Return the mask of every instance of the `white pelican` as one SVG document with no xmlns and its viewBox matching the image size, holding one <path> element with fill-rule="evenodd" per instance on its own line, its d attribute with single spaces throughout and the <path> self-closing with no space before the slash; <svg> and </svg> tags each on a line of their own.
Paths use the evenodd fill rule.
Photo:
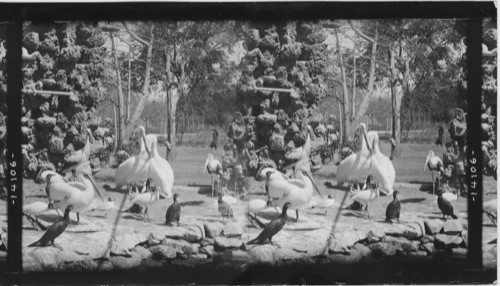
<svg viewBox="0 0 500 286">
<path fill-rule="evenodd" d="M 368 204 L 373 201 L 377 198 L 379 197 L 379 189 L 377 186 L 376 188 L 372 188 L 364 190 L 358 190 L 352 193 L 352 197 L 351 197 L 353 200 L 365 205 L 365 214 L 367 214 L 369 219 L 371 219 L 368 210 Z"/>
<path fill-rule="evenodd" d="M 212 196 L 213 198 L 214 192 L 214 186 L 212 174 L 216 174 L 217 176 L 219 181 L 223 173 L 222 165 L 221 164 L 218 160 L 214 159 L 213 155 L 210 152 L 207 157 L 203 171 L 203 175 L 204 175 L 206 170 L 210 176 L 211 180 Z"/>
<path fill-rule="evenodd" d="M 250 213 L 254 213 L 266 208 L 268 205 L 268 204 L 265 200 L 259 199 L 253 199 L 247 202 L 247 212 Z"/>
<path fill-rule="evenodd" d="M 153 203 L 158 200 L 159 200 L 159 192 L 155 190 L 156 191 L 150 192 L 140 193 L 136 191 L 135 193 L 131 193 L 129 190 L 130 201 L 132 204 L 136 204 L 145 207 L 144 216 L 147 216 L 148 221 L 150 221 L 149 215 L 148 212 L 148 207 Z"/>
<path fill-rule="evenodd" d="M 261 168 L 257 173 L 257 179 L 260 180 L 267 180 L 268 173 L 270 175 L 270 179 L 282 179 L 286 180 L 288 178 L 283 173 L 273 168 L 269 167 L 264 167 L 266 168 Z"/>
<path fill-rule="evenodd" d="M 37 228 L 38 230 L 37 224 L 41 229 L 45 228 L 39 223 L 38 218 L 37 216 L 49 210 L 49 203 L 40 201 L 38 201 L 28 204 L 23 204 L 23 213 L 27 218 L 36 230 Z M 37 225 L 34 224 L 36 223 Z"/>
<path fill-rule="evenodd" d="M 105 218 L 106 217 L 107 217 L 107 212 L 115 208 L 115 204 L 114 200 L 110 197 L 108 197 L 108 201 L 95 206 L 90 210 L 93 211 L 104 211 Z"/>
<path fill-rule="evenodd" d="M 90 165 L 88 168 L 84 168 L 81 170 L 77 170 L 79 182 L 67 182 L 57 181 L 53 182 L 51 178 L 50 191 L 50 196 L 49 198 L 55 207 L 62 210 L 67 208 L 67 206 L 72 205 L 74 210 L 77 214 L 77 225 L 79 222 L 79 212 L 87 208 L 92 202 L 96 190 L 98 195 L 103 200 L 102 196 L 99 189 L 94 187 L 90 173 L 89 175 Z"/>
<path fill-rule="evenodd" d="M 424 172 L 427 168 L 431 171 L 433 188 L 433 195 L 435 192 L 435 186 L 434 171 L 438 171 L 438 180 L 440 180 L 441 173 L 444 172 L 444 166 L 442 160 L 437 156 L 435 156 L 433 151 L 429 149 L 428 154 L 424 167 Z"/>
<path fill-rule="evenodd" d="M 94 142 L 94 139 L 91 130 L 88 128 L 84 128 L 87 133 L 87 138 L 86 143 L 83 148 L 75 151 L 65 156 L 65 161 L 67 161 L 69 166 L 65 166 L 62 173 L 65 173 L 78 166 L 83 164 L 90 159 L 90 144 Z"/>
<path fill-rule="evenodd" d="M 151 143 L 148 144 L 145 136 L 145 132 L 142 131 L 143 127 L 139 126 L 135 133 L 141 136 L 141 140 L 139 140 L 140 148 L 139 153 L 129 158 L 119 165 L 116 171 L 114 181 L 115 179 L 115 187 L 120 188 L 124 185 L 137 183 L 141 184 L 149 178 L 149 165 L 151 154 L 149 147 Z"/>
<path fill-rule="evenodd" d="M 378 142 L 379 144 L 379 137 L 377 133 L 374 133 L 372 139 L 372 147 L 367 147 L 370 152 L 369 167 L 369 174 L 373 176 L 376 181 L 379 182 L 382 188 L 388 196 L 394 192 L 393 187 L 395 180 L 395 170 L 393 165 L 389 158 L 380 152 Z M 363 127 L 363 135 L 365 139 L 367 143 L 369 139 L 367 139 L 368 135 L 364 126 Z"/>
<path fill-rule="evenodd" d="M 291 204 L 290 208 L 296 210 L 296 221 L 298 221 L 299 215 L 299 209 L 301 209 L 307 205 L 313 196 L 314 188 L 323 199 L 323 197 L 312 177 L 310 173 L 308 161 L 304 160 L 301 160 L 295 164 L 296 179 L 287 179 L 289 180 L 275 179 L 270 181 L 267 187 L 268 191 L 269 200 L 275 203 L 282 208 L 284 204 L 288 202 Z"/>
<path fill-rule="evenodd" d="M 366 133 L 366 126 L 364 123 L 360 123 L 357 132 L 362 132 L 360 139 L 361 141 L 360 148 L 357 152 L 350 155 L 340 162 L 338 167 L 336 176 L 337 180 L 337 184 L 341 184 L 353 180 L 361 181 L 365 179 L 369 174 L 370 166 L 370 157 L 371 153 L 369 147 L 372 145 L 373 139 L 378 134 L 373 131 Z"/>
</svg>

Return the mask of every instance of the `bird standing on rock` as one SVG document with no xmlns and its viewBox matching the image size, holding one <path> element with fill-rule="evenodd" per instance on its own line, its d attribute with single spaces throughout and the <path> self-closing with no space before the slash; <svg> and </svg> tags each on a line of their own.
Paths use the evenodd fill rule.
<svg viewBox="0 0 500 286">
<path fill-rule="evenodd" d="M 424 167 L 424 171 L 426 170 L 426 166 L 431 172 L 433 188 L 433 194 L 435 193 L 436 185 L 435 187 L 434 171 L 438 171 L 438 188 L 440 184 L 440 179 L 441 175 L 444 171 L 444 166 L 442 160 L 437 156 L 435 156 L 434 152 L 431 150 L 429 150 Z"/>
<path fill-rule="evenodd" d="M 73 209 L 72 205 L 69 205 L 65 210 L 64 217 L 60 219 L 51 225 L 44 234 L 39 240 L 29 245 L 28 246 L 28 247 L 39 246 L 47 246 L 49 242 L 53 245 L 54 245 L 54 240 L 65 231 L 70 221 L 69 214 L 72 209 Z"/>
<path fill-rule="evenodd" d="M 214 183 L 212 175 L 215 174 L 217 175 L 217 180 L 218 182 L 223 174 L 223 170 L 222 165 L 218 160 L 214 159 L 214 158 L 212 154 L 208 154 L 205 164 L 203 172 L 203 174 L 204 174 L 206 170 L 209 174 L 211 178 L 212 197 L 213 197 L 214 191 Z"/>
<path fill-rule="evenodd" d="M 181 207 L 179 203 L 177 201 L 178 194 L 174 194 L 173 197 L 173 204 L 168 207 L 166 214 L 166 224 L 171 226 L 173 222 L 177 222 L 177 225 L 179 225 L 180 215 L 181 211 Z"/>
<path fill-rule="evenodd" d="M 223 200 L 222 194 L 219 194 L 218 203 L 218 210 L 224 219 L 226 217 L 228 218 L 233 217 L 233 211 L 231 207 L 228 203 Z"/>
<path fill-rule="evenodd" d="M 257 237 L 247 242 L 247 244 L 256 244 L 254 243 L 260 244 L 264 243 L 268 239 L 271 244 L 272 242 L 272 237 L 282 229 L 288 220 L 287 211 L 290 206 L 290 203 L 286 202 L 283 206 L 282 210 L 282 214 L 270 222 Z"/>
<path fill-rule="evenodd" d="M 450 202 L 443 197 L 443 192 L 441 192 L 438 194 L 438 198 L 437 200 L 438 206 L 441 211 L 443 215 L 443 218 L 445 218 L 445 216 L 451 216 L 453 219 L 457 219 L 458 218 L 454 213 L 453 207 Z"/>
<path fill-rule="evenodd" d="M 399 223 L 400 212 L 401 208 L 401 204 L 399 200 L 397 199 L 398 191 L 394 191 L 393 196 L 393 201 L 387 206 L 386 213 L 386 222 L 392 222 L 393 219 L 397 219 L 398 223 Z"/>
</svg>

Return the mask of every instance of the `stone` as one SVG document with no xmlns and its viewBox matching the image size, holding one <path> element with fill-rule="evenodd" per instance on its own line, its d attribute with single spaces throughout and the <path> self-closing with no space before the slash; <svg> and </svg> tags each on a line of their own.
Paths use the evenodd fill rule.
<svg viewBox="0 0 500 286">
<path fill-rule="evenodd" d="M 113 243 L 110 250 L 110 255 L 113 256 L 119 256 L 130 257 L 131 255 L 130 251 L 122 246 L 122 245 L 115 242 L 113 242 Z"/>
<path fill-rule="evenodd" d="M 206 238 L 208 237 L 204 238 L 200 243 L 200 246 L 214 245 L 214 239 L 212 238 Z"/>
<path fill-rule="evenodd" d="M 442 220 L 438 219 L 429 219 L 424 221 L 425 228 L 426 232 L 426 234 L 431 235 L 438 233 L 442 230 L 444 223 Z"/>
<path fill-rule="evenodd" d="M 86 260 L 73 261 L 69 261 L 58 265 L 58 271 L 77 272 L 91 272 L 95 271 L 100 268 L 99 267 L 100 261 L 98 262 L 91 259 L 84 259 Z M 106 262 L 110 263 L 108 261 L 104 261 L 102 262 Z M 110 267 L 113 268 L 113 266 Z"/>
<path fill-rule="evenodd" d="M 214 240 L 214 249 L 216 250 L 235 249 L 239 248 L 243 246 L 243 242 L 239 239 L 235 238 L 217 237 Z"/>
<path fill-rule="evenodd" d="M 381 242 L 386 242 L 391 244 L 395 246 L 397 250 L 401 251 L 406 253 L 411 252 L 413 247 L 412 242 L 404 237 L 394 237 L 388 235 L 381 239 Z"/>
<path fill-rule="evenodd" d="M 200 253 L 206 254 L 209 257 L 213 257 L 215 254 L 214 246 L 210 245 L 207 245 L 200 248 Z"/>
<path fill-rule="evenodd" d="M 252 259 L 250 254 L 246 251 L 240 250 L 232 250 L 231 253 L 231 261 L 234 263 L 240 263 L 238 264 L 248 263 Z"/>
<path fill-rule="evenodd" d="M 142 246 L 138 245 L 133 250 L 133 252 L 137 253 L 142 260 L 146 259 L 150 259 L 148 258 L 152 257 L 152 254 L 150 250 Z"/>
<path fill-rule="evenodd" d="M 97 270 L 100 271 L 104 272 L 105 271 L 112 271 L 114 268 L 113 264 L 109 261 L 102 260 L 102 261 L 97 262 Z"/>
<path fill-rule="evenodd" d="M 85 256 L 80 255 L 72 251 L 64 250 L 62 250 L 56 254 L 56 263 L 58 264 L 66 262 L 76 261 L 85 259 Z"/>
<path fill-rule="evenodd" d="M 292 249 L 288 248 L 279 248 L 275 250 L 274 255 L 276 261 L 284 260 L 284 261 L 300 259 L 300 258 L 304 255 L 297 252 Z"/>
<path fill-rule="evenodd" d="M 413 240 L 421 238 L 425 233 L 425 226 L 423 221 L 419 220 L 415 221 L 413 221 L 406 225 L 406 229 L 403 231 L 403 235 L 402 236 L 408 239 Z"/>
<path fill-rule="evenodd" d="M 419 250 L 420 242 L 418 241 L 411 241 L 412 245 L 411 251 L 414 252 L 418 251 Z"/>
<path fill-rule="evenodd" d="M 224 226 L 219 222 L 206 222 L 205 221 L 204 226 L 206 237 L 210 238 L 214 238 L 220 235 Z"/>
<path fill-rule="evenodd" d="M 360 256 L 362 260 L 363 257 L 369 257 L 367 256 L 371 255 L 371 249 L 367 246 L 361 243 L 356 243 L 352 248 L 352 253 L 354 253 Z"/>
<path fill-rule="evenodd" d="M 430 242 L 423 244 L 420 245 L 419 249 L 423 251 L 425 251 L 429 254 L 433 254 L 436 250 L 435 251 L 434 243 Z"/>
<path fill-rule="evenodd" d="M 136 245 L 143 243 L 147 241 L 147 239 L 142 240 L 136 233 L 126 233 L 119 235 L 115 236 L 115 241 L 112 243 L 115 244 L 119 245 L 124 249 L 129 250 L 133 249 Z"/>
<path fill-rule="evenodd" d="M 183 238 L 186 232 L 186 229 L 182 227 L 178 226 L 171 226 L 173 227 L 168 227 L 164 233 L 167 238 L 179 239 Z"/>
<path fill-rule="evenodd" d="M 174 248 L 164 245 L 159 245 L 149 248 L 155 260 L 163 260 L 167 259 L 167 260 L 176 258 L 177 254 L 177 252 Z"/>
<path fill-rule="evenodd" d="M 434 242 L 435 238 L 433 235 L 425 235 L 420 239 L 420 243 L 423 244 L 425 244 L 430 242 Z"/>
<path fill-rule="evenodd" d="M 208 256 L 207 254 L 192 254 L 187 256 L 188 259 L 201 260 L 205 260 L 209 257 Z"/>
<path fill-rule="evenodd" d="M 34 258 L 36 262 L 40 264 L 43 269 L 49 269 L 53 270 L 57 269 L 57 258 L 56 260 L 57 255 L 60 250 L 54 247 L 41 247 L 36 249 L 31 253 L 31 254 Z"/>
<path fill-rule="evenodd" d="M 241 237 L 242 233 L 243 235 L 243 230 L 241 226 L 238 224 L 233 222 L 229 222 L 231 223 L 227 223 L 223 228 L 222 233 L 225 237 Z"/>
<path fill-rule="evenodd" d="M 375 257 L 394 256 L 396 253 L 396 246 L 390 243 L 384 242 L 376 242 L 378 243 L 371 244 L 367 247 L 369 247 L 371 251 L 373 256 Z"/>
<path fill-rule="evenodd" d="M 151 246 L 157 245 L 162 243 L 161 242 L 165 239 L 166 236 L 164 232 L 160 231 L 156 231 L 151 233 L 148 235 L 148 245 Z"/>
<path fill-rule="evenodd" d="M 187 241 L 190 242 L 198 242 L 202 240 L 205 236 L 205 233 L 203 224 L 194 224 L 186 227 L 185 228 L 185 232 L 182 238 Z"/>
<path fill-rule="evenodd" d="M 419 259 L 426 258 L 427 258 L 428 254 L 426 251 L 414 251 L 416 252 L 412 252 L 408 254 L 410 258 L 411 257 Z"/>
<path fill-rule="evenodd" d="M 274 256 L 275 248 L 271 245 L 261 245 L 253 247 L 248 251 L 253 260 L 257 263 L 268 264 L 274 264 Z"/>
<path fill-rule="evenodd" d="M 110 257 L 110 261 L 115 269 L 131 269 L 139 267 L 141 265 L 142 261 L 141 257 L 137 254 L 135 254 L 128 257 L 118 256 L 114 256 Z"/>
<path fill-rule="evenodd" d="M 463 248 L 453 248 L 452 251 L 452 257 L 456 258 L 460 258 L 465 259 L 467 258 L 467 249 Z"/>
<path fill-rule="evenodd" d="M 348 254 L 350 253 L 350 249 L 343 244 L 333 239 L 332 240 L 329 247 L 329 253 Z"/>
<path fill-rule="evenodd" d="M 443 229 L 443 233 L 446 234 L 461 234 L 463 227 L 460 221 L 458 220 L 447 220 L 444 224 Z"/>
<path fill-rule="evenodd" d="M 164 241 L 163 239 L 162 245 L 165 245 L 172 248 L 176 250 L 177 253 L 184 254 L 194 254 L 198 253 L 199 249 L 199 248 L 198 244 L 193 244 L 186 241 L 180 239 L 178 240 L 171 239 L 166 237 Z"/>
<path fill-rule="evenodd" d="M 463 240 L 462 237 L 456 235 L 438 234 L 437 234 L 435 238 L 435 242 L 434 243 L 436 247 L 436 248 L 441 249 L 451 247 L 457 247 L 461 244 Z"/>
<path fill-rule="evenodd" d="M 338 233 L 338 232 L 334 234 L 333 239 L 334 240 L 338 243 L 344 246 L 349 248 L 351 247 L 357 242 L 366 238 L 366 234 L 360 238 L 357 234 L 361 232 L 359 231 L 346 231 L 344 232 Z"/>
</svg>

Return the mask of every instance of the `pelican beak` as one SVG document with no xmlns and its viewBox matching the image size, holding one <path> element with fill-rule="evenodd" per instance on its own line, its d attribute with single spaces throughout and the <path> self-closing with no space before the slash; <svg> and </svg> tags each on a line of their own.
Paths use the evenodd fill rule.
<svg viewBox="0 0 500 286">
<path fill-rule="evenodd" d="M 305 170 L 304 172 L 306 175 L 311 181 L 316 191 L 320 196 L 323 200 L 324 198 L 317 185 L 310 172 L 311 171 Z"/>
<path fill-rule="evenodd" d="M 98 186 L 92 175 L 89 175 L 85 174 L 84 176 L 90 180 L 99 197 L 100 197 L 103 202 L 104 200 L 104 199 L 101 193 L 100 187 L 98 187 Z"/>
<path fill-rule="evenodd" d="M 365 140 L 365 145 L 366 143 L 367 149 L 371 152 L 369 153 L 373 154 L 373 151 L 369 144 L 367 136 L 366 126 L 364 124 L 360 125 L 362 126 L 362 130 L 363 136 Z"/>
<path fill-rule="evenodd" d="M 431 159 L 432 155 L 430 152 L 429 152 L 424 165 L 424 171 L 425 171 L 429 161 Z"/>
</svg>

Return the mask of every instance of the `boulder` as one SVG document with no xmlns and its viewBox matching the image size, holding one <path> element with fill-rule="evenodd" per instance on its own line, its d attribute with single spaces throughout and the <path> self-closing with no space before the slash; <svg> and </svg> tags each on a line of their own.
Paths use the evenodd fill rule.
<svg viewBox="0 0 500 286">
<path fill-rule="evenodd" d="M 239 250 L 233 250 L 229 253 L 231 253 L 231 262 L 232 262 L 236 264 L 244 264 L 249 262 L 252 258 L 250 254 L 246 251 L 241 250 L 237 249 Z"/>
<path fill-rule="evenodd" d="M 429 254 L 425 251 L 415 251 L 417 252 L 413 252 L 409 253 L 409 257 L 412 257 L 418 259 L 425 259 L 428 255 Z"/>
<path fill-rule="evenodd" d="M 430 242 L 434 242 L 435 238 L 433 235 L 425 235 L 420 239 L 420 243 L 423 244 L 425 244 Z"/>
<path fill-rule="evenodd" d="M 201 251 L 199 252 L 205 254 L 209 257 L 213 257 L 215 253 L 214 246 L 212 245 L 207 245 L 202 247 L 201 247 L 199 251 Z"/>
<path fill-rule="evenodd" d="M 142 246 L 138 245 L 133 250 L 133 252 L 137 253 L 137 255 L 142 259 L 140 260 L 148 259 L 152 257 L 152 254 L 150 250 Z"/>
<path fill-rule="evenodd" d="M 461 234 L 461 233 L 463 229 L 462 223 L 458 220 L 454 219 L 455 220 L 447 220 L 444 224 L 443 229 L 443 233 L 452 235 L 453 234 Z"/>
<path fill-rule="evenodd" d="M 253 260 L 257 263 L 268 264 L 274 264 L 275 255 L 274 257 L 275 248 L 271 245 L 261 245 L 253 247 L 248 251 Z"/>
<path fill-rule="evenodd" d="M 421 244 L 419 248 L 420 250 L 424 251 L 429 254 L 433 254 L 435 251 L 434 243 L 430 242 L 422 244 Z"/>
<path fill-rule="evenodd" d="M 177 251 L 173 248 L 166 245 L 158 245 L 150 248 L 148 249 L 151 251 L 152 255 L 155 260 L 168 260 L 176 258 L 177 254 Z"/>
<path fill-rule="evenodd" d="M 115 269 L 131 269 L 136 268 L 140 266 L 142 261 L 141 257 L 137 254 L 135 253 L 129 257 L 118 256 L 114 256 L 110 257 L 110 261 Z"/>
<path fill-rule="evenodd" d="M 224 226 L 219 222 L 205 222 L 204 225 L 205 233 L 208 238 L 215 238 L 215 237 L 220 235 Z"/>
<path fill-rule="evenodd" d="M 57 269 L 57 255 L 60 250 L 56 248 L 52 247 L 39 247 L 34 250 L 31 254 L 34 258 L 37 263 L 40 264 L 43 269 L 48 269 L 53 270 Z"/>
<path fill-rule="evenodd" d="M 228 249 L 237 249 L 243 246 L 243 242 L 239 239 L 235 238 L 217 237 L 214 240 L 214 249 L 218 251 Z"/>
<path fill-rule="evenodd" d="M 431 235 L 438 233 L 442 230 L 444 223 L 442 220 L 438 219 L 429 219 L 424 221 L 425 228 L 426 232 L 426 234 Z"/>
<path fill-rule="evenodd" d="M 185 227 L 185 231 L 182 238 L 185 240 L 189 242 L 200 242 L 205 236 L 204 228 L 203 224 L 195 224 Z"/>
<path fill-rule="evenodd" d="M 65 262 L 69 262 L 73 261 L 84 260 L 85 258 L 85 256 L 80 255 L 75 252 L 66 250 L 62 250 L 56 254 L 56 262 L 58 265 Z"/>
<path fill-rule="evenodd" d="M 165 245 L 174 249 L 179 253 L 190 254 L 194 254 L 198 253 L 199 249 L 199 245 L 197 244 L 190 243 L 182 239 L 176 240 L 168 238 L 165 238 L 165 240 L 163 240 L 162 245 Z"/>
<path fill-rule="evenodd" d="M 381 238 L 381 242 L 384 242 L 389 243 L 396 247 L 396 250 L 407 253 L 411 252 L 413 248 L 413 246 L 412 242 L 404 237 L 395 237 L 387 235 L 382 240 Z"/>
<path fill-rule="evenodd" d="M 222 233 L 225 237 L 241 237 L 242 233 L 243 235 L 243 230 L 241 226 L 238 224 L 233 222 L 229 222 L 231 223 L 227 223 L 223 228 Z"/>
<path fill-rule="evenodd" d="M 452 247 L 457 247 L 461 244 L 463 240 L 462 237 L 455 235 L 441 234 L 437 234 L 435 238 L 435 242 L 434 243 L 436 247 L 436 248 L 441 249 Z"/>
<path fill-rule="evenodd" d="M 373 256 L 378 258 L 379 257 L 389 256 L 393 256 L 397 253 L 397 248 L 394 244 L 385 242 L 376 242 L 378 243 L 371 244 L 367 247 L 369 247 L 371 251 Z"/>
<path fill-rule="evenodd" d="M 275 250 L 274 255 L 276 261 L 284 261 L 300 259 L 303 255 L 297 252 L 292 249 L 288 248 L 279 248 Z"/>
<path fill-rule="evenodd" d="M 113 265 L 109 266 L 110 262 L 108 261 L 100 261 L 98 262 L 91 259 L 84 259 L 86 260 L 70 261 L 58 264 L 58 270 L 60 271 L 75 272 L 90 272 L 95 271 L 98 269 L 113 269 Z M 101 265 L 105 263 L 107 264 L 104 267 Z"/>
<path fill-rule="evenodd" d="M 361 231 L 347 230 L 348 231 L 337 232 L 334 234 L 332 239 L 330 243 L 329 249 L 331 253 L 343 253 L 347 254 L 351 252 L 349 250 L 357 241 L 363 240 L 367 237 L 365 233 Z"/>
</svg>

